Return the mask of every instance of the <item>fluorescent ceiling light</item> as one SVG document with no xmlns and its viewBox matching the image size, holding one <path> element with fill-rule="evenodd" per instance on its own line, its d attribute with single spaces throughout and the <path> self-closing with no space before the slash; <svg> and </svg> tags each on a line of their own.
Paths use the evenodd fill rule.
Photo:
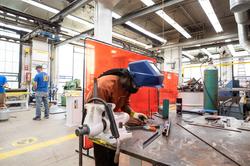
<svg viewBox="0 0 250 166">
<path fill-rule="evenodd" d="M 168 42 L 164 39 L 156 35 L 151 32 L 150 32 L 135 24 L 130 21 L 126 21 L 128 22 L 124 23 L 135 29 L 141 32 L 142 33 L 143 33 L 148 36 L 153 38 L 163 43 L 164 43 Z"/>
<path fill-rule="evenodd" d="M 22 0 L 22 1 L 34 6 L 42 9 L 46 10 L 55 14 L 59 12 L 59 10 L 53 8 L 48 6 L 41 3 L 35 2 L 37 1 L 29 0 Z"/>
<path fill-rule="evenodd" d="M 206 14 L 212 25 L 217 33 L 222 32 L 223 32 L 223 30 L 219 21 L 210 2 L 209 0 L 199 0 L 199 2 L 203 10 Z"/>
<path fill-rule="evenodd" d="M 65 38 L 61 37 L 60 38 L 61 41 L 67 40 Z"/>
<path fill-rule="evenodd" d="M 23 28 L 18 26 L 5 24 L 0 22 L 0 26 L 1 26 L 12 29 L 17 30 L 23 31 L 26 32 L 31 32 L 32 30 L 31 29 Z"/>
<path fill-rule="evenodd" d="M 163 43 L 164 43 L 168 42 L 164 39 L 156 35 L 149 31 L 148 31 L 145 29 L 135 24 L 130 21 L 128 21 L 124 23 L 131 27 L 146 35 L 159 41 Z M 114 12 L 112 12 L 112 17 L 116 19 L 118 19 L 122 17 L 118 14 Z"/>
<path fill-rule="evenodd" d="M 137 40 L 132 39 L 122 35 L 115 32 L 112 32 L 112 35 L 117 37 L 118 38 L 128 41 L 132 42 L 133 43 L 144 47 L 145 48 L 149 46 L 145 44 L 137 41 Z"/>
<path fill-rule="evenodd" d="M 118 19 L 122 17 L 118 14 L 114 12 L 112 12 L 112 17 L 116 19 Z"/>
<path fill-rule="evenodd" d="M 185 37 L 188 39 L 191 38 L 191 35 L 185 30 L 174 20 L 166 14 L 163 10 L 158 10 L 160 11 L 154 12 L 163 19 L 169 24 L 173 27 L 180 33 Z M 140 0 L 147 6 L 151 6 L 155 4 L 152 0 Z"/>
<path fill-rule="evenodd" d="M 24 20 L 28 20 L 29 19 L 19 16 L 19 18 Z"/>
<path fill-rule="evenodd" d="M 194 59 L 194 56 L 193 56 L 187 52 L 186 51 L 182 51 L 182 54 L 186 56 L 191 59 Z"/>
<path fill-rule="evenodd" d="M 201 50 L 201 51 L 210 57 L 213 55 L 206 49 L 204 48 L 202 49 Z"/>
<path fill-rule="evenodd" d="M 13 17 L 16 17 L 16 15 L 9 13 L 6 14 Z"/>
<path fill-rule="evenodd" d="M 60 11 L 54 8 L 48 6 L 41 3 L 35 2 L 37 1 L 29 0 L 22 0 L 22 1 L 34 6 L 48 11 L 55 14 L 59 13 Z M 70 15 L 65 16 L 69 19 L 73 20 L 74 21 L 79 22 L 85 25 L 90 27 L 91 29 L 93 26 L 93 24 L 86 21 L 75 16 L 71 15 Z"/>
<path fill-rule="evenodd" d="M 80 34 L 79 32 L 73 30 L 63 27 L 61 27 L 61 30 L 66 32 L 72 36 L 74 36 Z"/>
</svg>

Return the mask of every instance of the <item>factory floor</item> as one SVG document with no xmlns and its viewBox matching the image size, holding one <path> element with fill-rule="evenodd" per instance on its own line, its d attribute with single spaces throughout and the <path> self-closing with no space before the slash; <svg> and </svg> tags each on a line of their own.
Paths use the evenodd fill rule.
<svg viewBox="0 0 250 166">
<path fill-rule="evenodd" d="M 30 108 L 29 111 L 11 113 L 11 117 L 8 121 L 4 121 L 0 122 L 0 165 L 3 166 L 78 166 L 78 155 L 75 151 L 78 147 L 78 140 L 74 133 L 75 127 L 69 127 L 65 126 L 66 117 L 64 113 L 51 115 L 49 119 L 43 119 L 40 121 L 33 121 L 32 119 L 34 115 L 34 108 Z M 120 160 L 120 166 L 129 166 L 129 157 L 121 153 Z M 94 160 L 87 157 L 83 157 L 84 166 L 94 166 Z M 152 166 L 149 163 L 143 162 L 142 166 Z"/>
</svg>

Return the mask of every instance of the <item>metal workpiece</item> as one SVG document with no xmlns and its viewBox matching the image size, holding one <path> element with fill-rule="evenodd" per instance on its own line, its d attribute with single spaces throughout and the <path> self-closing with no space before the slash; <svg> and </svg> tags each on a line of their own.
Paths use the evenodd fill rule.
<svg viewBox="0 0 250 166">
<path fill-rule="evenodd" d="M 152 136 L 152 132 L 149 132 L 141 130 L 137 130 L 133 131 L 133 136 L 132 138 L 122 142 L 121 147 L 121 152 L 139 159 L 144 160 L 157 165 L 173 165 L 184 166 L 188 165 L 195 166 L 200 165 L 204 166 L 219 165 L 227 166 L 238 165 L 232 162 L 232 161 L 210 147 L 202 141 L 182 128 L 176 124 L 177 122 L 183 125 L 189 125 L 181 119 L 187 119 L 189 120 L 193 117 L 197 117 L 197 115 L 182 115 L 182 117 L 177 117 L 175 112 L 170 112 L 171 123 L 171 132 L 167 138 L 165 136 L 161 135 L 157 138 L 145 148 L 143 148 L 143 142 Z M 163 125 L 164 121 L 162 118 L 153 117 L 156 124 Z M 207 132 L 208 129 L 202 129 L 206 133 L 206 137 L 210 136 L 212 132 Z M 224 131 L 219 130 L 221 133 L 220 137 L 225 137 L 222 139 L 226 139 L 227 135 L 223 136 Z M 239 134 L 239 133 L 229 131 L 225 131 L 230 133 L 231 136 Z M 237 143 L 234 148 L 236 148 L 235 151 L 240 151 L 240 146 L 237 150 Z M 196 130 L 197 130 L 197 126 L 188 126 Z M 220 139 L 216 140 L 218 146 L 219 144 Z M 249 163 L 247 159 L 244 164 Z M 249 139 L 244 138 L 246 142 Z M 245 155 L 250 155 L 245 152 L 244 151 Z M 213 128 L 209 130 L 214 130 Z M 250 138 L 250 135 L 247 136 Z M 234 142 L 236 142 L 236 138 Z"/>
<path fill-rule="evenodd" d="M 230 158 L 234 161 L 236 165 L 248 166 L 250 162 L 250 144 L 249 140 L 250 136 L 250 132 L 248 131 L 235 132 L 233 131 L 218 130 L 211 128 L 206 128 L 198 126 L 194 126 L 186 124 L 187 125 L 183 125 L 183 127 L 202 139 L 222 153 Z M 231 117 L 223 117 L 225 120 L 230 119 L 230 126 L 234 128 L 236 128 L 242 125 L 242 121 Z M 198 122 L 201 123 L 206 121 L 203 121 L 204 117 L 200 117 L 195 119 L 193 120 Z"/>
</svg>

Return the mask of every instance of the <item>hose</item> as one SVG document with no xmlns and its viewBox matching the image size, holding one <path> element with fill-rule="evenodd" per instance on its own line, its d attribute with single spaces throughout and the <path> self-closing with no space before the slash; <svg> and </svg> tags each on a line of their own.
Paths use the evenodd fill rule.
<svg viewBox="0 0 250 166">
<path fill-rule="evenodd" d="M 87 101 L 87 103 L 95 102 L 99 102 L 103 104 L 105 106 L 105 110 L 107 114 L 110 121 L 110 128 L 112 135 L 116 140 L 116 150 L 114 159 L 114 163 L 119 163 L 120 146 L 120 141 L 119 137 L 120 137 L 117 126 L 116 125 L 116 124 L 113 113 L 112 114 L 112 110 L 111 108 L 103 99 L 94 97 Z"/>
</svg>

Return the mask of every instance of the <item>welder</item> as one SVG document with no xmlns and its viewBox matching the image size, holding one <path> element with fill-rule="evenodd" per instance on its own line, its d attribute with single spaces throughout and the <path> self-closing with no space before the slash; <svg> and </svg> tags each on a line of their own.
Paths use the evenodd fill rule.
<svg viewBox="0 0 250 166">
<path fill-rule="evenodd" d="M 145 114 L 136 112 L 130 107 L 129 102 L 130 95 L 136 93 L 140 87 L 144 86 L 149 87 L 154 87 L 158 88 L 162 87 L 164 77 L 156 66 L 151 61 L 144 60 L 138 61 L 130 63 L 128 68 L 119 68 L 109 70 L 100 75 L 97 80 L 98 85 L 97 87 L 98 97 L 104 100 L 109 103 L 114 103 L 116 106 L 114 110 L 116 112 L 122 111 L 128 113 L 132 117 L 139 120 L 143 121 L 148 118 Z M 114 163 L 115 151 L 94 143 L 94 147 L 95 165 L 98 166 L 114 166 L 119 165 Z M 93 97 L 93 87 L 88 94 L 86 101 L 87 101 Z"/>
<path fill-rule="evenodd" d="M 6 107 L 5 102 L 6 98 L 5 100 L 6 97 L 5 92 L 5 88 L 9 87 L 8 86 L 7 79 L 4 75 L 0 75 L 0 108 L 5 108 Z"/>
</svg>

